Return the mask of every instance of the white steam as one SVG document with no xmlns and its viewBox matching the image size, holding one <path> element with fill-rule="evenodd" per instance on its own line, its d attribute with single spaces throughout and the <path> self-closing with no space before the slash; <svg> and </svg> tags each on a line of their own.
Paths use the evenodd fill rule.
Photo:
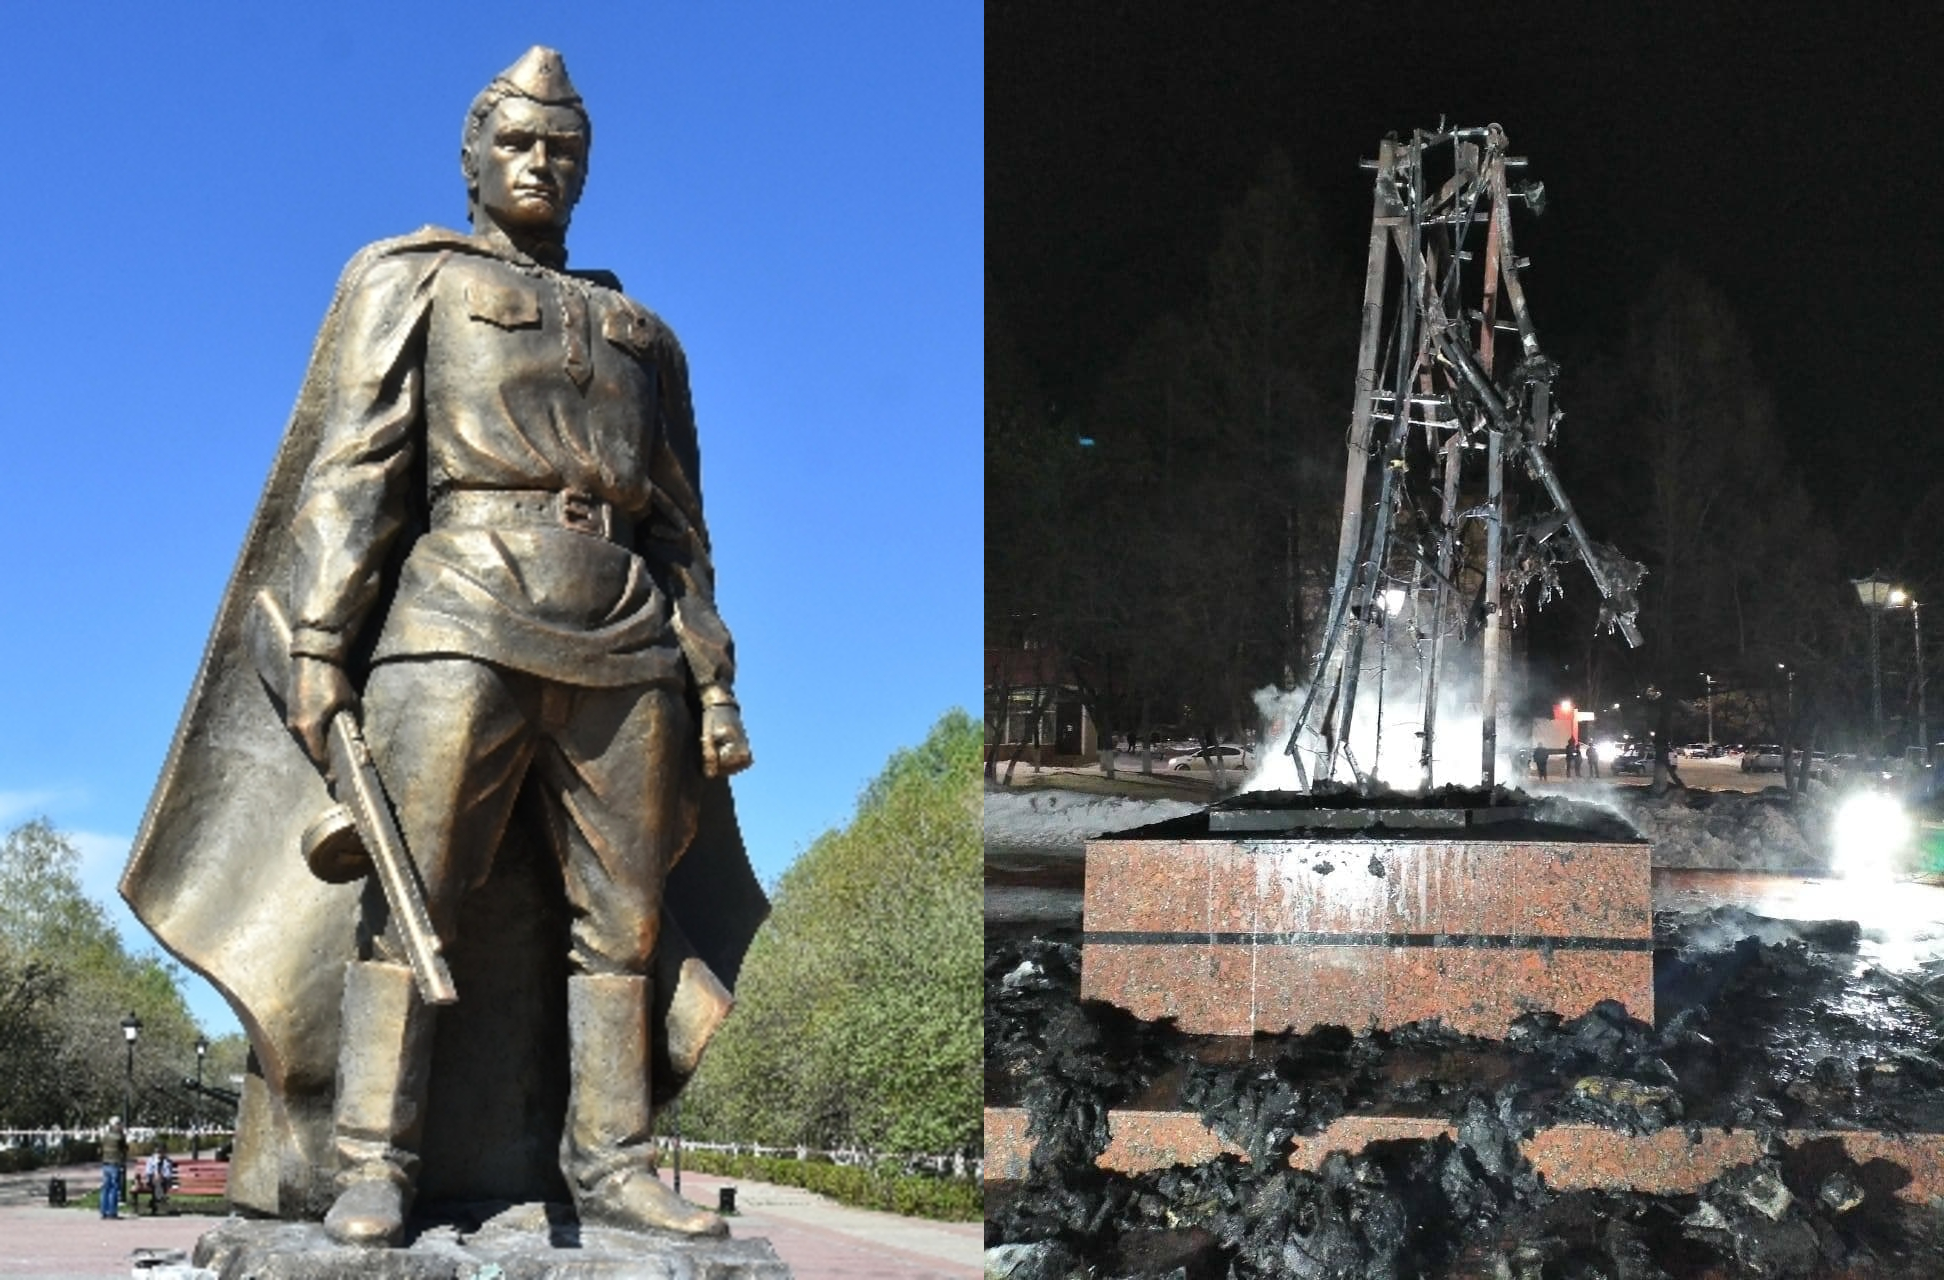
<svg viewBox="0 0 1944 1280">
<path fill-rule="evenodd" d="M 1422 736 L 1429 640 L 1415 635 L 1408 615 L 1367 635 L 1348 747 L 1358 766 L 1389 787 L 1409 792 L 1422 784 Z M 1481 784 L 1483 715 L 1479 695 L 1479 652 L 1446 638 L 1433 735 L 1432 786 Z M 1241 791 L 1304 790 L 1287 746 L 1308 691 L 1304 687 L 1285 692 L 1272 686 L 1255 692 L 1263 745 L 1254 771 Z M 1515 783 L 1523 776 L 1529 727 L 1505 712 L 1521 702 L 1519 682 L 1507 663 L 1501 672 L 1496 760 L 1497 781 Z M 1301 745 L 1304 770 L 1312 770 L 1324 743 L 1318 727 L 1326 710 L 1327 692 L 1320 693 Z M 1356 781 L 1350 764 L 1339 749 L 1331 777 L 1342 782 Z"/>
</svg>

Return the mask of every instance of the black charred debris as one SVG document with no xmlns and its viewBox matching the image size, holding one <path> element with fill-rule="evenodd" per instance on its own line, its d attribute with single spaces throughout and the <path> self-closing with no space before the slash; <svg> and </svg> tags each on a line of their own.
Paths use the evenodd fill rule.
<svg viewBox="0 0 1944 1280">
<path fill-rule="evenodd" d="M 1937 1214 L 1896 1200 L 1907 1174 L 1884 1160 L 1857 1166 L 1833 1139 L 1788 1146 L 1779 1129 L 1862 1127 L 1899 1132 L 1944 1130 L 1944 974 L 1888 975 L 1859 958 L 1854 924 L 1794 925 L 1719 908 L 1657 918 L 1657 1030 L 1608 1001 L 1571 1020 L 1540 1012 L 1518 1018 L 1502 1041 L 1460 1036 L 1434 1022 L 1353 1034 L 1338 1026 L 1245 1041 L 1190 1037 L 1078 996 L 1079 949 L 1061 940 L 989 938 L 985 988 L 986 1102 L 1025 1108 L 1035 1149 L 1026 1179 L 989 1188 L 987 1210 L 988 1273 L 1023 1280 L 1125 1277 L 1354 1280 L 1415 1277 L 1584 1278 L 1944 1275 L 1944 1228 Z M 1757 1132 L 1767 1154 L 1687 1196 L 1547 1189 L 1522 1156 L 1517 1140 L 1538 1125 L 1586 1121 L 1633 1133 L 1714 1125 Z M 1247 1155 L 1129 1177 L 1097 1169 L 1110 1107 L 1186 1106 Z M 1290 1145 L 1345 1113 L 1438 1115 L 1456 1125 L 1456 1138 L 1375 1142 L 1358 1155 L 1331 1154 L 1314 1173 L 1288 1167 Z"/>
</svg>

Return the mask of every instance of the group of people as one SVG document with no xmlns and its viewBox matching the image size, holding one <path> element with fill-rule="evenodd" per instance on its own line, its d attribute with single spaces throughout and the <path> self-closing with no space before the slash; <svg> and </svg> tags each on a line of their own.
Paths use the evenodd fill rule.
<svg viewBox="0 0 1944 1280">
<path fill-rule="evenodd" d="M 1596 751 L 1590 743 L 1583 746 L 1577 738 L 1572 738 L 1562 751 L 1542 745 L 1534 745 L 1531 755 L 1533 770 L 1539 780 L 1547 780 L 1550 757 L 1556 752 L 1564 757 L 1564 778 L 1578 778 L 1584 776 L 1600 778 L 1599 762 Z"/>
<path fill-rule="evenodd" d="M 102 1184 L 100 1199 L 100 1216 L 105 1219 L 117 1218 L 126 1190 L 124 1185 L 127 1151 L 127 1137 L 120 1117 L 111 1117 L 101 1138 Z M 165 1144 L 157 1140 L 142 1165 L 142 1179 L 155 1203 L 166 1199 L 177 1178 L 176 1165 L 167 1152 Z"/>
</svg>

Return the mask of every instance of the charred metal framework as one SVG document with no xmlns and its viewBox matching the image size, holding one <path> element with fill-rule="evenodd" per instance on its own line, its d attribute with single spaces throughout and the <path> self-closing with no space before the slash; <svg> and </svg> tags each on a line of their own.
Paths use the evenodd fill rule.
<svg viewBox="0 0 1944 1280">
<path fill-rule="evenodd" d="M 1600 624 L 1638 645 L 1635 590 L 1644 570 L 1588 536 L 1546 455 L 1562 416 L 1551 395 L 1558 366 L 1542 352 L 1520 277 L 1527 264 L 1513 249 L 1511 210 L 1516 201 L 1539 213 L 1545 192 L 1540 182 L 1507 178 L 1525 169 L 1498 124 L 1385 139 L 1374 162 L 1375 188 L 1339 544 L 1323 644 L 1288 747 L 1305 788 L 1337 777 L 1340 765 L 1365 789 L 1375 777 L 1358 762 L 1352 729 L 1368 639 L 1377 631 L 1377 710 L 1371 760 L 1381 744 L 1385 669 L 1393 642 L 1386 593 L 1403 591 L 1413 623 L 1405 639 L 1417 650 L 1420 786 L 1431 788 L 1440 683 L 1457 647 L 1478 640 L 1483 785 L 1493 785 L 1505 634 L 1535 584 L 1542 605 L 1559 591 L 1558 568 L 1577 557 L 1603 597 Z M 1522 469 L 1542 492 L 1543 510 L 1514 521 L 1504 477 L 1508 464 Z M 1500 334 L 1516 335 L 1516 349 L 1497 341 Z"/>
</svg>

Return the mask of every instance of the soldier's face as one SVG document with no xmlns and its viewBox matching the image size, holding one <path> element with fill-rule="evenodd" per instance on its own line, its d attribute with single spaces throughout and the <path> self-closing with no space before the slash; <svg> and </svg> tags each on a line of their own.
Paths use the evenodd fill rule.
<svg viewBox="0 0 1944 1280">
<path fill-rule="evenodd" d="M 480 206 L 498 225 L 509 230 L 539 231 L 564 228 L 581 193 L 586 171 L 587 136 L 582 115 L 572 107 L 542 104 L 512 96 L 499 103 L 479 131 L 472 159 Z"/>
</svg>

